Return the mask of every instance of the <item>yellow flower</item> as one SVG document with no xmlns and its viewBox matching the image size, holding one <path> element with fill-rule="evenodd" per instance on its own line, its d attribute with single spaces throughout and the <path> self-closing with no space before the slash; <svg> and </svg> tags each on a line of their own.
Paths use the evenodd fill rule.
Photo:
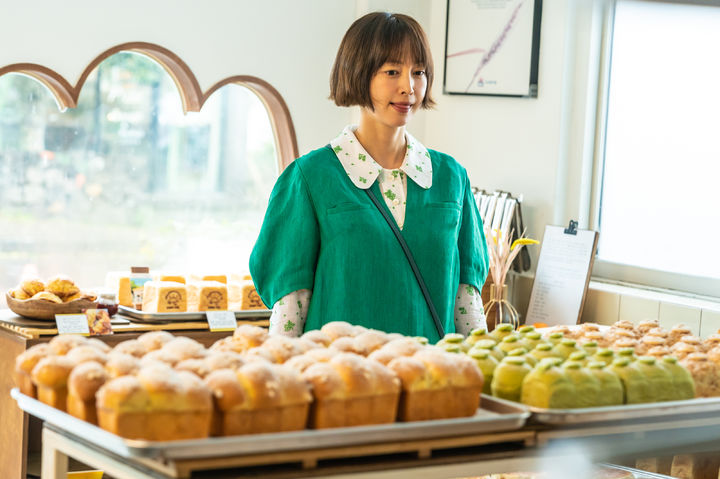
<svg viewBox="0 0 720 479">
<path fill-rule="evenodd" d="M 538 244 L 540 243 L 536 240 L 529 238 L 520 238 L 516 240 L 515 240 L 511 246 L 511 251 L 514 250 L 517 245 L 523 245 Z"/>
</svg>

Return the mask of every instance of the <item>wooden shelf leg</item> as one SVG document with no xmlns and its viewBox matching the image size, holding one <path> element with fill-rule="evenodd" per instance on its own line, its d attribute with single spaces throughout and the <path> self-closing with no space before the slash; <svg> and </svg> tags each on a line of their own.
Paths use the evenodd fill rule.
<svg viewBox="0 0 720 479">
<path fill-rule="evenodd" d="M 48 439 L 44 433 L 43 436 L 42 458 L 41 475 L 42 479 L 67 479 L 68 464 L 69 460 L 67 455 L 61 452 L 54 447 L 53 441 Z"/>
<path fill-rule="evenodd" d="M 432 453 L 431 449 L 428 448 L 418 449 L 418 458 L 421 459 L 426 459 L 430 458 Z"/>
<path fill-rule="evenodd" d="M 318 458 L 314 457 L 307 457 L 309 458 L 304 458 L 302 461 L 302 468 L 305 469 L 313 469 L 317 467 Z"/>
</svg>

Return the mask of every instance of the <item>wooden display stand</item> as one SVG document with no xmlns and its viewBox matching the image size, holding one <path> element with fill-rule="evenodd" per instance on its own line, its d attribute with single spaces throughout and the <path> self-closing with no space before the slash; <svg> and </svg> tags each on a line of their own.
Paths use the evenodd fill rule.
<svg viewBox="0 0 720 479">
<path fill-rule="evenodd" d="M 15 385 L 12 372 L 15 364 L 15 358 L 31 346 L 48 341 L 57 334 L 54 322 L 45 322 L 33 321 L 39 325 L 25 326 L 31 323 L 8 310 L 0 310 L 0 367 L 3 372 L 0 376 L 0 469 L 3 479 L 26 479 L 27 450 L 39 449 L 39 438 L 30 431 L 38 429 L 36 420 L 30 421 L 29 416 L 19 409 L 10 395 L 10 391 Z M 223 337 L 229 336 L 233 332 L 209 332 L 207 322 L 198 321 L 166 324 L 152 324 L 132 323 L 112 326 L 115 334 L 97 337 L 111 346 L 123 341 L 137 338 L 141 333 L 157 330 L 165 330 L 177 335 L 189 337 L 198 341 L 207 347 Z M 252 324 L 262 326 L 268 326 L 268 319 L 257 321 L 238 321 L 237 324 Z"/>
</svg>

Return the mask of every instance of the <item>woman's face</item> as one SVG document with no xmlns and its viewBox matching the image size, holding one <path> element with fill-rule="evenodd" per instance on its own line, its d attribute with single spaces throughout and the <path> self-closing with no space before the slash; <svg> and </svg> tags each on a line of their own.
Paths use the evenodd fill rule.
<svg viewBox="0 0 720 479">
<path fill-rule="evenodd" d="M 427 79 L 423 65 L 417 64 L 407 59 L 404 63 L 386 63 L 375 73 L 370 82 L 370 94 L 374 111 L 366 108 L 365 112 L 370 115 L 377 121 L 385 125 L 395 128 L 405 126 L 420 106 L 422 101 L 425 97 L 427 86 Z"/>
</svg>

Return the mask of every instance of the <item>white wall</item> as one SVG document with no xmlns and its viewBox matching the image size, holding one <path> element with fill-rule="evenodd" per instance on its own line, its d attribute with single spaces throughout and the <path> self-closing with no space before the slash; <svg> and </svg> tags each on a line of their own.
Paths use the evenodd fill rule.
<svg viewBox="0 0 720 479">
<path fill-rule="evenodd" d="M 107 48 L 130 41 L 147 41 L 166 47 L 183 59 L 197 76 L 203 90 L 229 75 L 250 74 L 267 80 L 283 95 L 291 111 L 301 154 L 325 144 L 345 125 L 358 116 L 352 109 L 338 108 L 327 98 L 329 71 L 343 33 L 356 17 L 368 11 L 385 10 L 407 13 L 418 19 L 428 32 L 435 61 L 436 81 L 433 90 L 438 109 L 417 116 L 409 130 L 430 147 L 448 152 L 468 168 L 472 184 L 489 189 L 498 188 L 525 195 L 524 211 L 531 236 L 540 238 L 545 224 L 562 222 L 578 214 L 577 203 L 582 194 L 578 185 L 584 170 L 582 153 L 587 144 L 583 131 L 587 108 L 582 103 L 586 91 L 572 86 L 586 81 L 587 62 L 579 62 L 579 72 L 574 57 L 584 58 L 587 48 L 587 22 L 576 21 L 586 13 L 578 12 L 575 0 L 545 0 L 542 19 L 539 76 L 539 96 L 535 99 L 442 95 L 446 10 L 446 0 L 214 0 L 203 2 L 188 0 L 125 0 L 121 2 L 27 0 L 23 2 L 0 0 L 3 27 L 0 31 L 0 67 L 17 62 L 39 63 L 57 71 L 74 84 L 87 64 Z"/>
</svg>

